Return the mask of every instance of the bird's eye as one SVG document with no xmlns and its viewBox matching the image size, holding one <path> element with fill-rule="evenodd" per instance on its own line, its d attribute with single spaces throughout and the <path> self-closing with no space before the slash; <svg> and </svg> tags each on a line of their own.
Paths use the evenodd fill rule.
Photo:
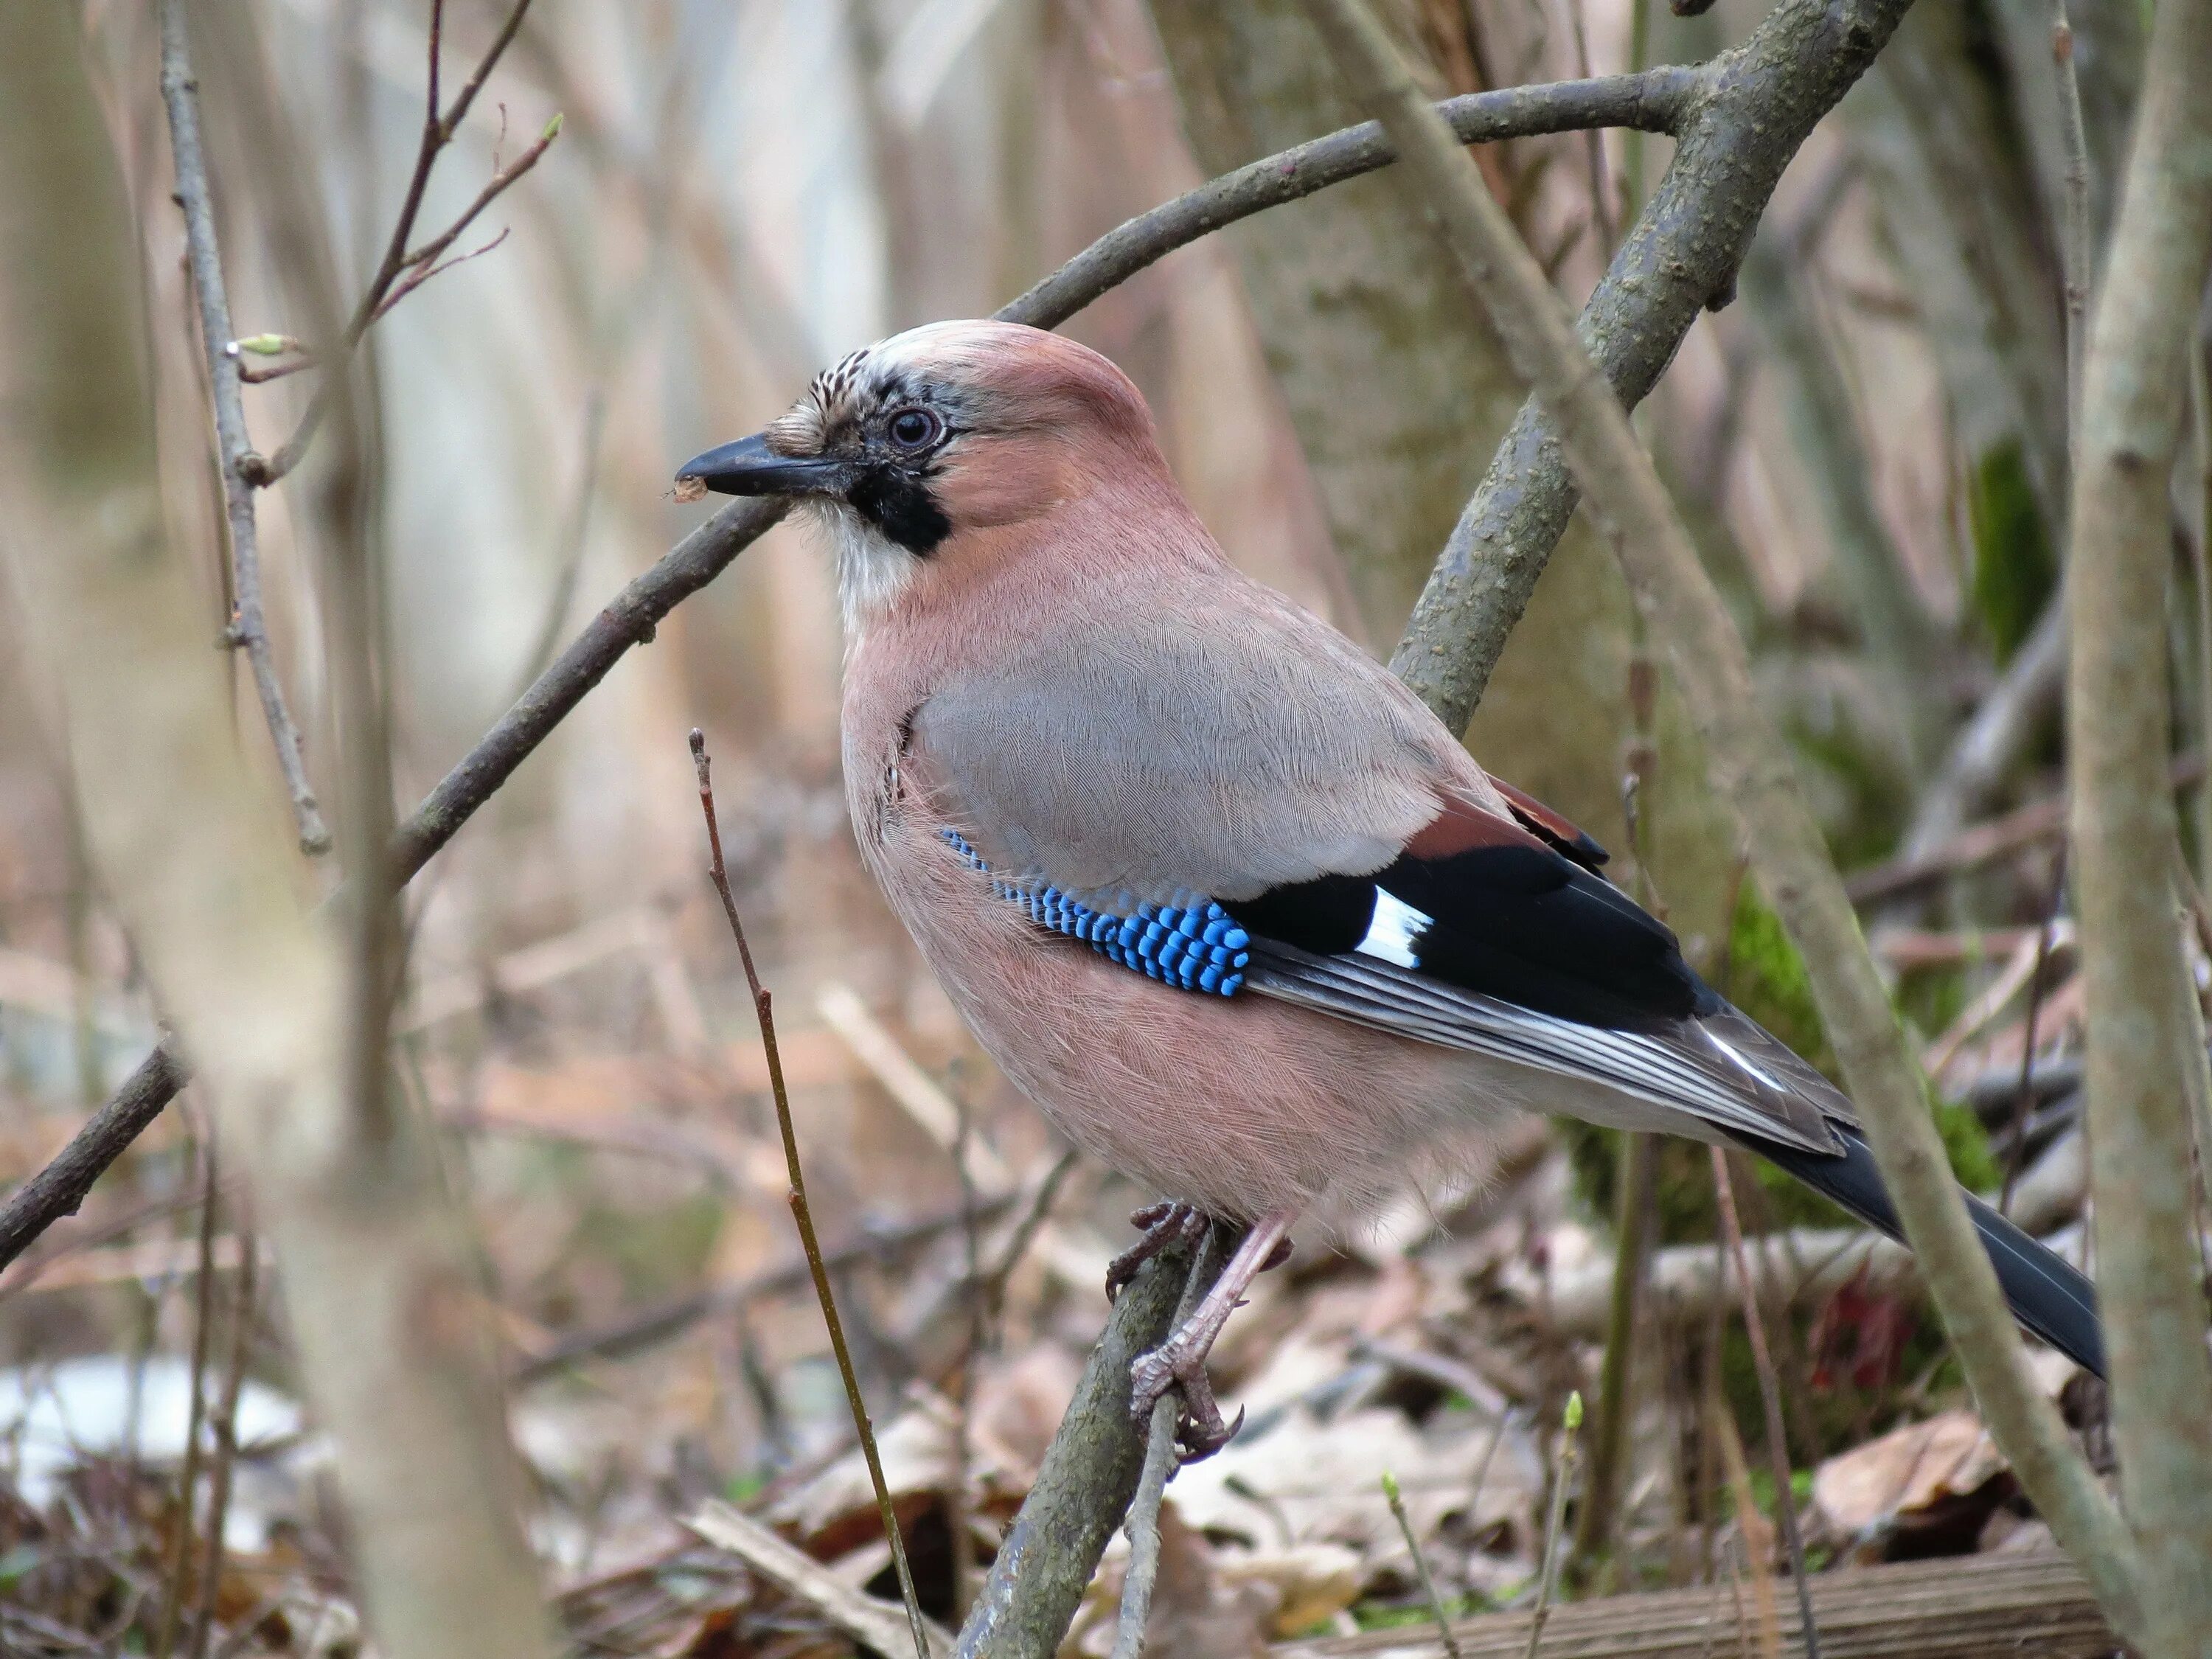
<svg viewBox="0 0 2212 1659">
<path fill-rule="evenodd" d="M 921 408 L 906 408 L 893 413 L 888 420 L 886 428 L 892 443 L 900 448 L 911 451 L 921 449 L 934 441 L 943 430 L 941 422 L 933 411 Z"/>
</svg>

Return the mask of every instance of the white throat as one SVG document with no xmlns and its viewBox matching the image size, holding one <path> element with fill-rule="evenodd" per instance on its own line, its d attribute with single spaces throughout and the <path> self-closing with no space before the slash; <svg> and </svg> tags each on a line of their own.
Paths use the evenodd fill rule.
<svg viewBox="0 0 2212 1659">
<path fill-rule="evenodd" d="M 841 608 L 848 639 L 856 638 L 884 615 L 921 569 L 921 556 L 889 538 L 873 524 L 846 503 L 835 500 L 817 502 L 817 514 L 833 544 Z"/>
</svg>

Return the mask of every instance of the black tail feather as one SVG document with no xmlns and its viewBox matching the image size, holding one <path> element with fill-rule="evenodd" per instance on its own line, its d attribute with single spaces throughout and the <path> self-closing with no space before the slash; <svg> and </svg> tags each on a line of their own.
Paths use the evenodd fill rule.
<svg viewBox="0 0 2212 1659">
<path fill-rule="evenodd" d="M 2080 1270 L 2019 1229 L 1981 1200 L 1968 1193 L 1965 1200 L 2013 1314 L 2021 1326 L 2101 1378 L 2105 1374 L 2105 1352 L 2094 1285 Z M 1903 1240 L 1902 1230 L 1869 1147 L 1856 1132 L 1838 1128 L 1845 1147 L 1841 1156 L 1820 1153 L 1743 1135 L 1740 1142 L 1893 1239 Z"/>
</svg>

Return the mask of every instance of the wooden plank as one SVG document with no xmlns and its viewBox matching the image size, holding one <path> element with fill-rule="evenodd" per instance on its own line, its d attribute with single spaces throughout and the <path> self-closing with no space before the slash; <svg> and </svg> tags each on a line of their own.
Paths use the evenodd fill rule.
<svg viewBox="0 0 2212 1659">
<path fill-rule="evenodd" d="M 2044 1552 L 1943 1559 L 1818 1574 L 1810 1583 L 1823 1659 L 2086 1659 L 2113 1652 L 2118 1646 L 2076 1570 L 2060 1554 Z M 1741 1605 L 1725 1584 L 1607 1598 L 1553 1607 L 1541 1643 L 1544 1659 L 1718 1659 L 1757 1650 L 1747 1595 Z M 1440 1659 L 1442 1650 L 1431 1624 L 1279 1645 L 1268 1650 L 1276 1659 Z M 1454 1630 L 1463 1659 L 1523 1659 L 1528 1646 L 1530 1613 L 1513 1612 L 1455 1621 Z M 1784 1655 L 1802 1655 L 1795 1598 L 1780 1597 Z"/>
</svg>

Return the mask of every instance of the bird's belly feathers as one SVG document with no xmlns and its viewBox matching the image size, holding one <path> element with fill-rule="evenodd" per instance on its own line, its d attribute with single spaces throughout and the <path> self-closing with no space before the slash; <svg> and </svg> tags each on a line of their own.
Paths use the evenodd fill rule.
<svg viewBox="0 0 2212 1659">
<path fill-rule="evenodd" d="M 1487 1130 L 1511 1107 L 1552 1108 L 1540 1075 L 1409 1041 L 1257 996 L 1205 994 L 1159 984 L 1032 921 L 1019 903 L 1003 898 L 915 802 L 855 797 L 855 821 L 865 857 L 898 915 L 990 1058 L 1074 1141 L 1149 1188 L 1219 1214 L 1249 1218 L 1274 1208 L 1314 1208 L 1343 1221 L 1376 1209 L 1407 1188 L 1481 1167 Z"/>
</svg>

